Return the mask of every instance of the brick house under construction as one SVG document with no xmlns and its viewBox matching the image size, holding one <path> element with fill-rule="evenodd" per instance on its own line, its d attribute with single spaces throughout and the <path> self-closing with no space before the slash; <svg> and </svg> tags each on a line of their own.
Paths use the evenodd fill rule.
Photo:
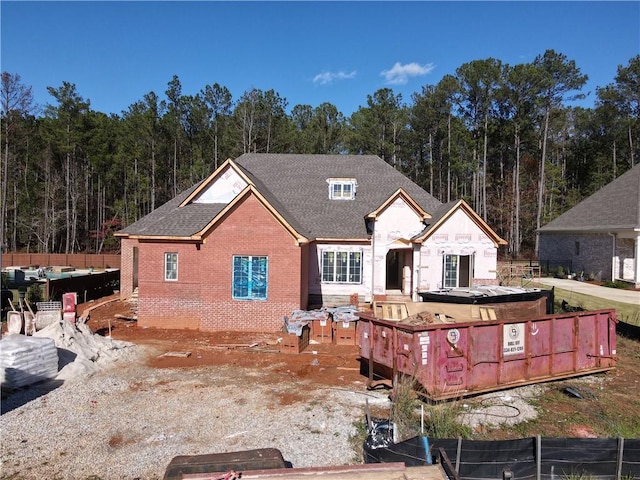
<svg viewBox="0 0 640 480">
<path fill-rule="evenodd" d="M 443 204 L 377 156 L 341 155 L 246 154 L 234 160 L 228 160 L 208 177 L 117 234 L 121 239 L 121 296 L 128 299 L 138 287 L 138 322 L 141 326 L 208 330 L 279 331 L 283 317 L 298 309 L 350 304 L 357 294 L 359 304 L 399 294 L 418 302 L 420 293 L 444 288 L 496 284 L 497 247 L 505 243 L 463 200 Z"/>
</svg>

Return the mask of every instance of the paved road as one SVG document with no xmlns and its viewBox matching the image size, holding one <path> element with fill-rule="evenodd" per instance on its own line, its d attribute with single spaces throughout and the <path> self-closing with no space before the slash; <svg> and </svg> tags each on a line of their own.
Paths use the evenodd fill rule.
<svg viewBox="0 0 640 480">
<path fill-rule="evenodd" d="M 540 279 L 540 283 L 546 286 L 555 286 L 569 291 L 597 297 L 604 298 L 620 302 L 634 304 L 640 306 L 640 291 L 628 290 L 605 287 L 590 284 L 590 283 L 573 280 L 545 277 Z"/>
</svg>

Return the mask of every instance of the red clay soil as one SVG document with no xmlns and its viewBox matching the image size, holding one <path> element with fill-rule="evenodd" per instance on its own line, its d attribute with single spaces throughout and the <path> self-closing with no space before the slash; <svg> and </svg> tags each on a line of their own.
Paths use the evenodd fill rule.
<svg viewBox="0 0 640 480">
<path fill-rule="evenodd" d="M 330 344 L 311 344 L 299 354 L 280 353 L 277 334 L 238 332 L 202 332 L 184 329 L 169 330 L 139 327 L 136 321 L 125 319 L 134 317 L 129 303 L 116 300 L 96 306 L 116 296 L 77 306 L 79 316 L 91 307 L 87 324 L 96 334 L 110 335 L 115 339 L 153 347 L 155 354 L 147 356 L 147 365 L 157 368 L 170 368 L 206 366 L 214 365 L 256 368 L 270 366 L 260 381 L 265 383 L 282 381 L 282 376 L 309 378 L 320 384 L 338 386 L 357 381 L 363 382 L 367 379 L 360 374 L 360 365 L 358 359 L 358 348 L 354 346 L 338 346 Z M 323 361 L 313 362 L 314 355 Z"/>
</svg>

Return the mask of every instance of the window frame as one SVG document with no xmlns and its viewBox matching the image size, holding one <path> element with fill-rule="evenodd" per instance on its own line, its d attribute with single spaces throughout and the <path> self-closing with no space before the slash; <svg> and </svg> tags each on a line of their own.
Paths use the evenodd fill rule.
<svg viewBox="0 0 640 480">
<path fill-rule="evenodd" d="M 442 281 L 442 288 L 464 288 L 471 287 L 473 283 L 475 263 L 475 255 L 449 254 L 443 254 Z M 453 280 L 453 282 L 449 281 L 447 280 Z"/>
<path fill-rule="evenodd" d="M 164 281 L 174 282 L 178 281 L 178 271 L 179 261 L 177 252 L 164 252 Z M 174 276 L 169 274 L 173 273 Z"/>
<path fill-rule="evenodd" d="M 321 283 L 326 284 L 361 285 L 363 281 L 363 254 L 362 250 L 352 251 L 326 249 L 321 251 L 320 260 Z M 346 256 L 346 262 L 339 263 L 339 256 Z"/>
<path fill-rule="evenodd" d="M 264 255 L 232 255 L 232 273 L 231 292 L 233 300 L 266 301 L 268 298 L 268 286 L 269 282 L 268 273 L 268 256 Z M 239 277 L 246 274 L 246 280 Z M 241 292 L 246 289 L 246 294 Z M 242 265 L 243 259 L 246 263 Z M 246 281 L 246 285 L 242 281 Z"/>
<path fill-rule="evenodd" d="M 334 200 L 351 200 L 355 199 L 356 184 L 356 180 L 329 180 L 329 199 Z M 345 193 L 345 186 L 349 191 L 348 197 Z M 339 192 L 336 191 L 338 186 L 339 188 Z"/>
</svg>

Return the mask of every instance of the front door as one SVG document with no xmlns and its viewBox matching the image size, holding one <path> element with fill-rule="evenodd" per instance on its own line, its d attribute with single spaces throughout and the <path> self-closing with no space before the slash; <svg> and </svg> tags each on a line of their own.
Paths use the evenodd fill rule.
<svg viewBox="0 0 640 480">
<path fill-rule="evenodd" d="M 394 291 L 407 295 L 411 290 L 411 251 L 407 249 L 397 249 L 388 251 L 386 258 L 386 283 L 385 288 L 387 292 Z"/>
</svg>

